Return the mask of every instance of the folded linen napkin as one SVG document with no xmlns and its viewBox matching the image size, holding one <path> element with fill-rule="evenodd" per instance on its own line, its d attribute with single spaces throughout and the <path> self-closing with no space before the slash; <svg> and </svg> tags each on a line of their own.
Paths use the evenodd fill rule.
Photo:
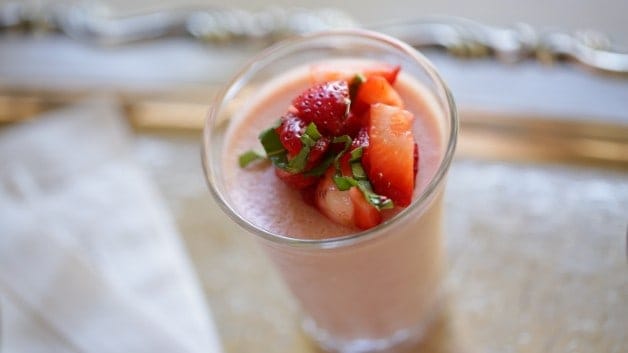
<svg viewBox="0 0 628 353">
<path fill-rule="evenodd" d="M 22 352 L 221 352 L 218 338 L 207 306 L 173 222 L 152 182 L 132 160 L 128 152 L 129 136 L 116 105 L 106 100 L 94 100 L 40 117 L 34 121 L 0 131 L 0 350 L 5 353 Z"/>
</svg>

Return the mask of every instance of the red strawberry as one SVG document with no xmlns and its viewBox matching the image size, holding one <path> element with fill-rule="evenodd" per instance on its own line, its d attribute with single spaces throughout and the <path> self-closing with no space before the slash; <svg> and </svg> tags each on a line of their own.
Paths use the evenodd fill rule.
<svg viewBox="0 0 628 353">
<path fill-rule="evenodd" d="M 418 144 L 416 143 L 414 144 L 413 163 L 413 172 L 415 180 L 418 173 L 419 163 L 419 155 Z"/>
<path fill-rule="evenodd" d="M 344 125 L 344 129 L 343 133 L 351 136 L 352 137 L 356 136 L 356 135 L 363 125 L 364 117 L 363 119 L 363 114 L 359 114 L 351 109 L 347 118 Z"/>
<path fill-rule="evenodd" d="M 340 135 L 344 133 L 345 121 L 347 120 L 348 106 L 350 102 L 349 97 L 349 89 L 346 81 L 331 81 L 318 84 L 311 87 L 294 99 L 293 104 L 297 111 L 297 115 L 306 123 L 314 122 L 320 132 L 324 135 Z"/>
<path fill-rule="evenodd" d="M 286 116 L 282 117 L 280 126 L 276 128 L 276 131 L 279 135 L 279 139 L 288 152 L 288 159 L 293 158 L 301 151 L 303 144 L 301 137 L 305 131 L 306 127 L 306 123 L 300 118 L 289 112 Z M 330 138 L 322 136 L 311 149 L 307 162 L 306 170 L 313 168 L 321 159 L 327 150 L 331 142 Z"/>
<path fill-rule="evenodd" d="M 316 207 L 316 201 L 315 197 L 318 184 L 316 183 L 314 184 L 309 186 L 305 188 L 299 190 L 301 195 L 302 200 L 307 204 L 313 207 Z"/>
<path fill-rule="evenodd" d="M 353 221 L 355 226 L 360 229 L 369 229 L 381 223 L 382 219 L 381 213 L 372 205 L 366 200 L 362 192 L 356 187 L 352 187 L 349 191 L 349 195 L 353 204 Z"/>
<path fill-rule="evenodd" d="M 310 69 L 310 79 L 312 83 L 316 83 L 335 80 L 343 80 L 350 81 L 358 72 L 368 79 L 373 76 L 380 76 L 385 78 L 390 84 L 394 84 L 400 69 L 400 65 L 392 65 L 385 63 L 353 63 L 341 63 L 312 65 Z"/>
<path fill-rule="evenodd" d="M 314 196 L 314 202 L 320 211 L 330 219 L 339 224 L 360 229 L 369 229 L 379 224 L 382 220 L 382 216 L 380 212 L 366 200 L 362 192 L 357 187 L 353 187 L 348 190 L 340 191 L 333 180 L 333 176 L 335 173 L 335 168 L 331 167 L 320 181 L 316 189 Z M 350 167 L 348 167 L 348 159 L 343 159 L 342 163 L 343 175 L 347 175 L 347 167 L 350 174 Z"/>
<path fill-rule="evenodd" d="M 391 198 L 396 206 L 408 206 L 411 201 L 415 184 L 414 169 L 414 148 L 415 144 L 412 132 L 412 125 L 413 117 L 411 113 L 398 107 L 378 103 L 371 106 L 367 124 L 369 139 L 369 145 L 365 150 L 362 159 L 366 168 L 367 174 L 375 192 Z"/>
<path fill-rule="evenodd" d="M 308 156 L 307 162 L 305 170 L 309 170 L 313 168 L 321 161 L 328 149 L 331 143 L 331 139 L 325 136 L 321 136 L 316 142 L 316 144 L 312 147 Z"/>
<path fill-rule="evenodd" d="M 365 69 L 364 76 L 368 79 L 375 76 L 379 76 L 385 78 L 392 86 L 395 82 L 401 68 L 399 65 L 379 64 Z"/>
<path fill-rule="evenodd" d="M 300 118 L 290 112 L 281 118 L 281 124 L 276 130 L 279 136 L 281 142 L 288 152 L 288 157 L 293 157 L 301 150 L 302 146 L 301 137 L 305 130 L 307 124 Z"/>
<path fill-rule="evenodd" d="M 334 222 L 349 227 L 354 227 L 354 206 L 349 192 L 345 191 L 340 191 L 333 180 L 335 169 L 334 167 L 330 167 L 318 184 L 314 197 L 317 208 L 328 218 Z"/>
<path fill-rule="evenodd" d="M 352 150 L 359 147 L 367 147 L 369 144 L 369 137 L 367 128 L 363 127 L 357 132 L 356 137 L 352 140 L 352 144 L 351 148 Z"/>
<path fill-rule="evenodd" d="M 369 78 L 359 87 L 354 104 L 357 112 L 361 110 L 359 105 L 366 106 L 377 103 L 382 103 L 388 105 L 395 106 L 403 108 L 403 101 L 397 92 L 386 79 L 380 76 L 374 76 Z"/>
<path fill-rule="evenodd" d="M 318 177 L 312 176 L 307 176 L 301 173 L 293 174 L 275 166 L 275 174 L 285 183 L 289 186 L 298 190 L 306 188 L 313 185 L 318 181 Z"/>
</svg>

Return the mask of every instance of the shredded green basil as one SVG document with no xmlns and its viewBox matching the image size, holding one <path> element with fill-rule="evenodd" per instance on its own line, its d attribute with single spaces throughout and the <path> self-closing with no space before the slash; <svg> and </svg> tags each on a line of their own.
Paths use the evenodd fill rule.
<svg viewBox="0 0 628 353">
<path fill-rule="evenodd" d="M 280 140 L 279 134 L 276 132 L 275 127 L 271 127 L 260 134 L 259 138 L 262 145 L 266 153 L 267 158 L 271 160 L 274 165 L 282 169 L 286 169 L 288 165 L 287 155 L 287 151 L 282 144 Z"/>
<path fill-rule="evenodd" d="M 265 159 L 265 156 L 262 155 L 253 150 L 249 150 L 239 156 L 239 165 L 241 168 L 245 168 L 252 163 L 256 161 Z"/>
</svg>

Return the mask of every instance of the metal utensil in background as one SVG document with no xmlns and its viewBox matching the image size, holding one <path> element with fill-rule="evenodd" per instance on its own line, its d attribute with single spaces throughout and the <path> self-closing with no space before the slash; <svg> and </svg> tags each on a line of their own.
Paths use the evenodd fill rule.
<svg viewBox="0 0 628 353">
<path fill-rule="evenodd" d="M 211 7 L 206 8 L 159 11 L 123 17 L 112 17 L 104 6 L 94 3 L 59 3 L 36 6 L 18 2 L 10 2 L 0 6 L 0 33 L 16 31 L 30 33 L 60 32 L 72 38 L 94 44 L 110 46 L 174 36 L 184 36 L 205 42 L 220 43 L 251 41 L 270 43 L 289 36 L 320 30 L 337 28 L 358 27 L 358 23 L 345 13 L 332 9 L 307 10 L 298 8 L 288 9 L 275 7 L 257 12 Z M 418 48 L 430 47 L 441 48 L 456 56 L 468 58 L 490 57 L 509 62 L 532 59 L 545 63 L 567 61 L 574 62 L 594 71 L 619 75 L 628 75 L 628 53 L 620 52 L 603 33 L 592 31 L 580 31 L 573 33 L 554 31 L 539 31 L 528 25 L 520 24 L 507 28 L 490 26 L 464 19 L 448 17 L 435 17 L 409 21 L 381 24 L 367 27 L 396 36 Z"/>
</svg>

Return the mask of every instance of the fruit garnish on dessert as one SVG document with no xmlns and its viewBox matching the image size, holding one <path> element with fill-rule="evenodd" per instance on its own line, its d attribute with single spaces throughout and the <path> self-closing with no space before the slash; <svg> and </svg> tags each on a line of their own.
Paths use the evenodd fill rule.
<svg viewBox="0 0 628 353">
<path fill-rule="evenodd" d="M 264 159 L 271 162 L 278 178 L 292 188 L 300 191 L 304 199 L 332 221 L 350 227 L 361 229 L 368 229 L 382 223 L 384 210 L 407 207 L 412 201 L 418 167 L 418 150 L 412 130 L 414 116 L 404 108 L 404 102 L 393 86 L 401 67 L 384 64 L 376 64 L 359 67 L 328 67 L 320 65 L 312 66 L 310 72 L 312 85 L 294 98 L 284 114 L 275 125 L 262 132 L 259 136 L 265 155 L 252 151 L 246 152 L 239 157 L 240 166 L 244 168 L 257 160 Z"/>
<path fill-rule="evenodd" d="M 373 185 L 375 192 L 388 196 L 396 205 L 405 207 L 410 204 L 414 187 L 414 158 L 415 144 L 411 129 L 413 117 L 411 113 L 398 107 L 377 103 L 371 105 L 367 123 L 369 140 L 369 146 L 365 151 L 363 158 L 364 164 L 368 166 L 368 177 Z"/>
<path fill-rule="evenodd" d="M 360 73 L 366 78 L 374 76 L 379 76 L 384 78 L 391 84 L 395 84 L 394 83 L 400 70 L 400 65 L 393 65 L 386 63 L 376 63 L 378 64 L 367 63 L 361 64 L 352 62 L 352 63 L 317 64 L 310 66 L 310 81 L 312 84 L 329 81 L 340 80 L 350 81 L 356 73 Z"/>
</svg>

